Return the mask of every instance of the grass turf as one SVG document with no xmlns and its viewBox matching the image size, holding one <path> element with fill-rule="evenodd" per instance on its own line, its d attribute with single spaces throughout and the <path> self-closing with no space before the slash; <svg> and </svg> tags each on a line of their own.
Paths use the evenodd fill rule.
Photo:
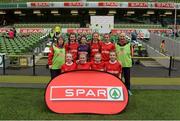
<svg viewBox="0 0 180 121">
<path fill-rule="evenodd" d="M 0 88 L 0 119 L 5 119 L 3 120 L 12 119 L 20 120 L 27 119 L 39 119 L 43 120 L 48 119 L 55 119 L 53 120 L 61 119 L 86 120 L 90 120 L 94 119 L 95 120 L 122 120 L 139 119 L 143 120 L 148 119 L 155 120 L 176 119 L 180 119 L 180 91 L 172 90 L 133 90 L 134 95 L 130 97 L 130 100 L 128 105 L 125 111 L 124 110 L 121 114 L 115 115 L 105 115 L 83 114 L 57 114 L 53 113 L 47 109 L 44 100 L 44 90 L 42 89 L 32 89 L 12 88 Z"/>
<path fill-rule="evenodd" d="M 133 85 L 180 85 L 180 78 L 145 78 L 133 77 L 131 81 Z M 50 81 L 50 77 L 48 76 L 13 76 L 7 75 L 9 76 L 1 76 L 0 78 L 0 82 L 13 83 L 48 83 Z"/>
</svg>

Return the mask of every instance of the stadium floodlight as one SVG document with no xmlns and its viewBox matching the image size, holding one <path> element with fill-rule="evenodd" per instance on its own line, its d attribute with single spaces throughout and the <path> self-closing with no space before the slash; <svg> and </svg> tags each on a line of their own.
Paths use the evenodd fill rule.
<svg viewBox="0 0 180 121">
<path fill-rule="evenodd" d="M 109 10 L 109 14 L 116 14 L 116 10 Z"/>
<path fill-rule="evenodd" d="M 35 10 L 34 9 L 33 14 L 40 14 L 41 13 L 40 10 Z"/>
<path fill-rule="evenodd" d="M 143 16 L 151 16 L 148 14 L 143 14 Z"/>
<path fill-rule="evenodd" d="M 127 14 L 135 14 L 135 11 L 127 11 Z"/>
<path fill-rule="evenodd" d="M 78 11 L 76 10 L 71 10 L 71 14 L 78 14 Z"/>
<path fill-rule="evenodd" d="M 71 14 L 74 15 L 78 15 L 78 11 L 76 10 L 71 10 Z"/>
<path fill-rule="evenodd" d="M 154 11 L 147 11 L 147 14 L 152 15 L 150 14 L 154 14 Z"/>
<path fill-rule="evenodd" d="M 38 14 L 36 15 L 38 16 L 43 16 L 45 15 L 40 13 Z"/>
<path fill-rule="evenodd" d="M 26 14 L 19 14 L 19 16 L 26 16 Z"/>
<path fill-rule="evenodd" d="M 58 10 L 53 10 L 52 9 L 51 14 L 58 14 L 59 13 Z"/>
<path fill-rule="evenodd" d="M 89 14 L 91 15 L 95 15 L 96 14 L 96 10 L 89 10 Z"/>
<path fill-rule="evenodd" d="M 14 14 L 22 14 L 22 12 L 18 10 L 19 11 L 14 11 Z"/>
<path fill-rule="evenodd" d="M 124 14 L 124 16 L 131 16 L 131 14 Z"/>
<path fill-rule="evenodd" d="M 6 14 L 6 12 L 4 11 L 0 11 L 0 14 Z"/>
<path fill-rule="evenodd" d="M 57 16 L 62 15 L 58 13 L 52 15 Z"/>
<path fill-rule="evenodd" d="M 162 17 L 163 17 L 167 16 L 164 14 L 159 15 Z"/>
<path fill-rule="evenodd" d="M 168 15 L 172 15 L 172 12 L 171 11 L 167 11 L 163 14 Z"/>
</svg>

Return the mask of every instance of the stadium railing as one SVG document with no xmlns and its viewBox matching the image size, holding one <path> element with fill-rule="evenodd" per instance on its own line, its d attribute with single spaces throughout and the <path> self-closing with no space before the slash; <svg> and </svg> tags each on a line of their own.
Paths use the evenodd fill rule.
<svg viewBox="0 0 180 121">
<path fill-rule="evenodd" d="M 162 27 L 162 26 L 158 24 L 159 25 L 149 24 L 114 24 L 114 28 L 138 28 L 145 29 L 146 28 L 159 29 L 165 28 L 166 27 Z"/>
<path fill-rule="evenodd" d="M 46 75 L 46 76 L 50 75 L 49 72 L 49 70 L 47 64 L 47 56 L 41 56 L 42 59 L 43 57 L 42 63 L 39 63 L 37 60 L 39 57 L 35 55 L 3 55 L 2 62 L 3 64 L 3 68 L 1 65 L 0 70 L 0 75 L 33 75 L 31 76 L 40 75 Z M 157 73 L 163 73 L 165 77 L 166 76 L 167 76 L 171 77 L 173 73 L 178 73 L 174 71 L 174 66 L 175 68 L 174 61 L 179 57 L 165 56 L 167 57 L 160 57 L 154 56 L 156 57 L 133 57 L 133 67 L 136 68 L 140 68 L 144 69 L 144 73 L 142 70 L 142 75 L 142 76 L 146 75 L 152 71 L 160 70 L 161 71 Z M 148 63 L 153 60 L 153 61 L 157 60 L 162 61 L 167 61 L 168 63 L 167 68 L 164 68 L 162 65 L 161 67 L 155 66 L 154 65 L 150 67 L 149 64 L 145 64 L 145 65 L 142 63 Z M 141 76 L 141 73 L 139 73 L 138 76 Z M 141 70 L 137 70 L 140 71 L 141 71 Z M 152 74 L 151 76 L 153 76 Z"/>
<path fill-rule="evenodd" d="M 39 23 L 32 23 L 30 24 L 14 24 L 14 27 L 19 28 L 27 28 L 25 27 L 30 28 L 54 28 L 56 26 L 61 26 L 63 28 L 79 28 L 80 26 L 80 24 L 72 23 L 65 24 L 59 23 L 50 24 L 46 23 L 45 24 Z"/>
</svg>

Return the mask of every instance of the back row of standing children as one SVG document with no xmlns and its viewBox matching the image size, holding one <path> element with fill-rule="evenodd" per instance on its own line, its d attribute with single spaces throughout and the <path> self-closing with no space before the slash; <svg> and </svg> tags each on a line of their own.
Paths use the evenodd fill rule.
<svg viewBox="0 0 180 121">
<path fill-rule="evenodd" d="M 81 41 L 77 42 L 75 33 L 71 33 L 69 36 L 67 44 L 66 42 L 65 44 L 64 39 L 61 35 L 58 39 L 57 42 L 54 43 L 50 49 L 50 52 L 48 56 L 48 64 L 50 68 L 51 69 L 55 70 L 55 69 L 60 69 L 65 60 L 65 55 L 59 56 L 59 54 L 71 53 L 72 55 L 73 60 L 75 63 L 78 59 L 79 61 L 79 55 L 83 54 L 86 55 L 87 61 L 89 62 L 94 60 L 94 55 L 97 53 L 101 53 L 103 63 L 104 62 L 109 61 L 109 52 L 115 50 L 115 46 L 113 42 L 112 44 L 110 41 L 110 35 L 108 34 L 104 34 L 104 42 L 102 42 L 99 38 L 99 34 L 95 32 L 92 36 L 94 37 L 90 43 L 87 43 L 87 39 L 86 36 L 81 36 L 80 40 Z M 55 54 L 58 53 L 58 55 Z M 56 62 L 57 61 L 59 62 Z M 58 71 L 60 70 L 57 70 Z"/>
</svg>

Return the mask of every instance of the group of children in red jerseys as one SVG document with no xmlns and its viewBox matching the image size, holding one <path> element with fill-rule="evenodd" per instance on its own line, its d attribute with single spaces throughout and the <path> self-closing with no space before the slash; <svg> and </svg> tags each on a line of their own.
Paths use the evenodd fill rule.
<svg viewBox="0 0 180 121">
<path fill-rule="evenodd" d="M 96 32 L 92 34 L 92 40 L 88 44 L 86 36 L 82 36 L 79 41 L 80 42 L 77 42 L 76 37 L 77 36 L 73 33 L 70 34 L 68 40 L 69 41 L 65 44 L 63 43 L 64 48 L 66 53 L 65 62 L 60 68 L 61 73 L 62 72 L 65 72 L 75 70 L 94 70 L 105 71 L 113 74 L 121 78 L 122 67 L 120 63 L 116 60 L 115 46 L 113 42 L 112 44 L 110 41 L 110 35 L 108 34 L 104 34 L 104 42 L 102 42 L 99 38 L 99 33 Z M 49 65 L 52 64 L 53 57 L 51 57 L 55 54 L 51 53 L 53 52 L 52 50 L 49 54 L 49 58 L 48 61 Z"/>
<path fill-rule="evenodd" d="M 115 46 L 114 44 L 110 42 L 110 35 L 108 34 L 104 34 L 104 42 L 100 41 L 99 38 L 99 34 L 95 32 L 92 36 L 94 37 L 90 43 L 87 43 L 87 40 L 85 36 L 82 36 L 80 40 L 80 44 L 78 45 L 77 41 L 76 43 L 76 38 L 75 34 L 70 34 L 69 41 L 65 46 L 66 52 L 67 52 L 66 57 L 66 63 L 62 65 L 61 70 L 61 72 L 65 72 L 73 70 L 94 70 L 105 71 L 113 74 L 121 78 L 121 74 L 122 70 L 121 64 L 116 60 Z M 90 46 L 86 48 L 84 47 L 86 47 L 85 45 Z M 79 55 L 79 59 L 78 57 Z"/>
<path fill-rule="evenodd" d="M 61 72 L 65 72 L 75 70 L 95 70 L 108 72 L 120 78 L 121 78 L 122 67 L 120 63 L 116 60 L 116 53 L 113 51 L 111 51 L 109 55 L 110 59 L 109 61 L 104 62 L 103 63 L 102 58 L 100 53 L 96 53 L 94 56 L 94 60 L 90 62 L 87 62 L 87 56 L 84 54 L 80 54 L 79 56 L 79 60 L 78 60 L 75 62 L 73 62 L 73 58 L 71 53 L 67 53 L 66 56 L 66 62 L 62 65 L 61 70 Z"/>
</svg>

